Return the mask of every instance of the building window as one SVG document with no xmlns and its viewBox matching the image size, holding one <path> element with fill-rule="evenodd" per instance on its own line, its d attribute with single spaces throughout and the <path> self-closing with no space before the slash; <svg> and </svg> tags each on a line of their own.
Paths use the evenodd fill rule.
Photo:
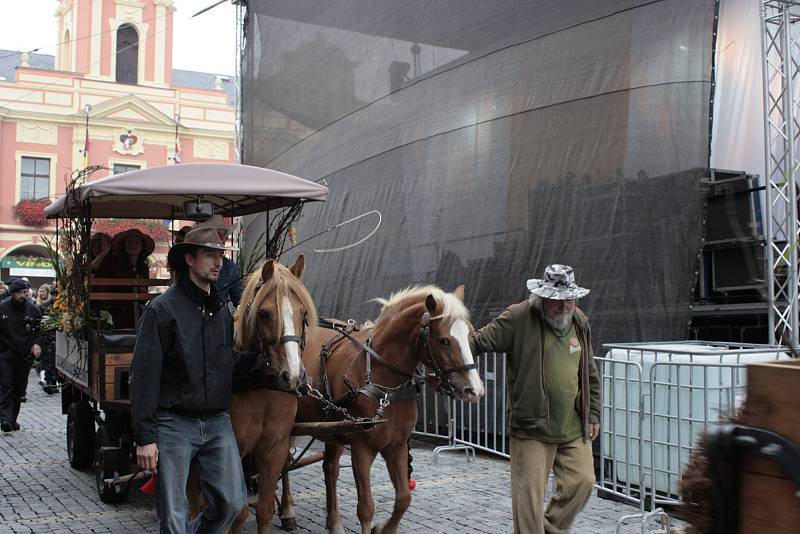
<svg viewBox="0 0 800 534">
<path fill-rule="evenodd" d="M 62 44 L 62 56 L 61 61 L 60 70 L 67 71 L 71 71 L 71 42 L 70 31 L 66 29 L 64 36 Z"/>
<path fill-rule="evenodd" d="M 113 166 L 113 175 L 120 174 L 132 171 L 140 170 L 141 166 L 137 165 L 125 164 L 118 164 L 114 163 Z"/>
<path fill-rule="evenodd" d="M 20 199 L 37 199 L 49 197 L 50 185 L 50 158 L 21 157 L 21 172 Z"/>
<path fill-rule="evenodd" d="M 117 31 L 116 76 L 117 83 L 134 84 L 138 84 L 138 35 L 136 29 L 130 25 L 126 24 L 119 27 Z"/>
</svg>

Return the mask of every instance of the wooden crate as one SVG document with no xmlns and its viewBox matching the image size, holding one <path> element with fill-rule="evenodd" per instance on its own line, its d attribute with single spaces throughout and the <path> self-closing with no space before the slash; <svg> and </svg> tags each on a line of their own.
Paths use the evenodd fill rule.
<svg viewBox="0 0 800 534">
<path fill-rule="evenodd" d="M 126 384 L 120 383 L 120 380 L 127 382 L 133 357 L 133 353 L 119 353 L 115 354 L 105 354 L 104 375 L 104 400 L 122 400 L 127 398 L 121 394 L 127 389 Z M 119 377 L 120 372 L 125 376 Z"/>
<path fill-rule="evenodd" d="M 777 463 L 761 458 L 747 458 L 743 467 L 740 501 L 742 534 L 788 534 L 800 531 L 800 499 L 796 496 L 794 483 Z M 761 363 L 748 365 L 747 399 L 741 417 L 742 424 L 766 429 L 780 434 L 800 445 L 800 360 Z"/>
<path fill-rule="evenodd" d="M 127 400 L 123 394 L 125 387 L 119 380 L 127 381 L 124 375 L 129 375 L 133 357 L 133 353 L 102 353 L 94 350 L 91 355 L 91 391 L 93 399 L 106 401 L 121 400 Z M 102 385 L 102 396 L 99 395 Z"/>
</svg>

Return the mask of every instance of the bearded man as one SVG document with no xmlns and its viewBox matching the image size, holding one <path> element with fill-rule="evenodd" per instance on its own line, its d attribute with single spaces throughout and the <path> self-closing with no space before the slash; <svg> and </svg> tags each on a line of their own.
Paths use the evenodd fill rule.
<svg viewBox="0 0 800 534">
<path fill-rule="evenodd" d="M 575 517 L 590 499 L 594 481 L 594 470 L 591 443 L 600 433 L 600 383 L 591 348 L 591 332 L 588 319 L 576 305 L 576 301 L 590 292 L 576 284 L 572 267 L 555 263 L 547 267 L 543 278 L 528 280 L 527 285 L 532 294 L 527 300 L 511 306 L 471 337 L 471 349 L 476 356 L 485 352 L 507 352 L 508 356 L 509 424 L 514 532 L 518 534 L 567 534 Z M 544 502 L 547 481 L 551 468 L 556 480 L 556 492 L 545 509 Z"/>
</svg>

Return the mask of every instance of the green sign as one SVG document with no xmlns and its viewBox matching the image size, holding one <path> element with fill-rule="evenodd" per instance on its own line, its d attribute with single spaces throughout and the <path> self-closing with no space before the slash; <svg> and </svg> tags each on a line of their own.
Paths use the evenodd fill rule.
<svg viewBox="0 0 800 534">
<path fill-rule="evenodd" d="M 8 256 L 2 259 L 0 266 L 4 268 L 14 268 L 37 269 L 46 269 L 50 270 L 53 269 L 53 265 L 50 259 L 44 258 L 35 258 L 13 257 Z"/>
</svg>

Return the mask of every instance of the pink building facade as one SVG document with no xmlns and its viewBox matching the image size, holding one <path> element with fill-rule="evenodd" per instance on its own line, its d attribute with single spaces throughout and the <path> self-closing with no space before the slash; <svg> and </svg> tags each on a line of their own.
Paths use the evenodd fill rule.
<svg viewBox="0 0 800 534">
<path fill-rule="evenodd" d="M 67 178 L 87 163 L 108 168 L 93 175 L 93 180 L 114 173 L 183 162 L 228 162 L 234 160 L 234 120 L 230 80 L 212 74 L 172 70 L 172 19 L 175 8 L 172 0 L 54 0 L 59 46 L 55 56 L 16 54 L 14 66 L 0 64 L 0 279 L 23 272 L 17 259 L 47 256 L 40 236 L 52 233 L 52 225 L 37 227 L 26 224 L 17 215 L 17 205 L 26 199 L 55 198 L 63 193 Z M 46 268 L 37 274 L 29 269 L 28 277 L 47 279 Z M 0 51 L 5 58 L 14 55 Z"/>
</svg>

